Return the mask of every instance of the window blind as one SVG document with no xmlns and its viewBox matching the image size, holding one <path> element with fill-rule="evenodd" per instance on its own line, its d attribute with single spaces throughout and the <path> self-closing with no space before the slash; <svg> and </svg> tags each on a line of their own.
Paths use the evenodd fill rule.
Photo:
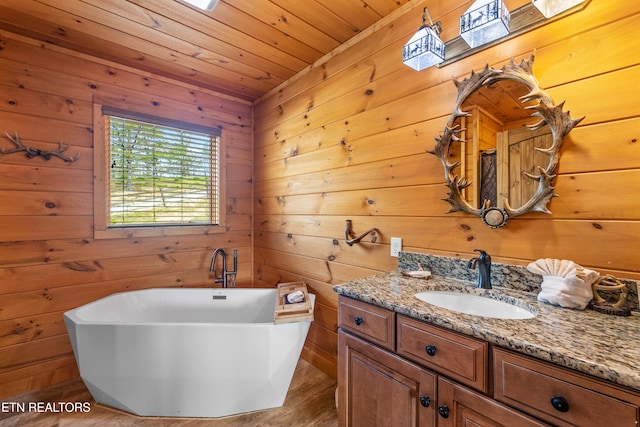
<svg viewBox="0 0 640 427">
<path fill-rule="evenodd" d="M 106 115 L 109 149 L 109 227 L 176 225 L 217 225 L 219 221 L 219 182 L 220 177 L 219 156 L 219 135 L 112 115 Z"/>
</svg>

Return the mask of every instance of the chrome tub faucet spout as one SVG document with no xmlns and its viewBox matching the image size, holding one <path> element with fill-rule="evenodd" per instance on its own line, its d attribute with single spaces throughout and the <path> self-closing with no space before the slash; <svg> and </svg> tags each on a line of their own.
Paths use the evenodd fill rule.
<svg viewBox="0 0 640 427">
<path fill-rule="evenodd" d="M 491 257 L 484 250 L 478 249 L 473 250 L 480 253 L 479 256 L 471 259 L 467 264 L 467 269 L 473 269 L 478 268 L 478 278 L 477 287 L 484 289 L 492 289 L 491 280 Z"/>
<path fill-rule="evenodd" d="M 214 276 L 214 283 L 220 283 L 223 288 L 234 287 L 236 286 L 237 266 L 237 250 L 234 250 L 233 255 L 234 256 L 233 263 L 233 270 L 227 270 L 227 265 L 226 252 L 222 248 L 218 248 L 213 251 L 210 266 L 210 271 Z M 220 277 L 215 277 L 216 273 L 215 267 L 216 265 L 216 260 L 219 255 L 222 259 L 222 269 Z"/>
</svg>

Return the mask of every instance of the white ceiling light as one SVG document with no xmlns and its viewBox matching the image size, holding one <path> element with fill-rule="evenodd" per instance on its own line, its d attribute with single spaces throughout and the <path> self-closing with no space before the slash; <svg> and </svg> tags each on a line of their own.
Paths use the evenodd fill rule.
<svg viewBox="0 0 640 427">
<path fill-rule="evenodd" d="M 200 8 L 200 9 L 209 11 L 213 10 L 216 5 L 218 1 L 219 0 L 182 0 L 185 2 L 193 6 Z"/>
</svg>

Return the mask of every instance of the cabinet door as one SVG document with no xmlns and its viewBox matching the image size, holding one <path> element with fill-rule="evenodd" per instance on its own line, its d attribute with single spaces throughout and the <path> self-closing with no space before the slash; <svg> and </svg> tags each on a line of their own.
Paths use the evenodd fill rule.
<svg viewBox="0 0 640 427">
<path fill-rule="evenodd" d="M 338 387 L 338 401 L 339 423 L 340 427 L 391 427 L 418 426 L 422 427 L 435 426 L 436 388 L 436 375 L 425 370 L 367 342 L 340 330 L 339 334 Z"/>
<path fill-rule="evenodd" d="M 468 426 L 483 427 L 517 427 L 544 426 L 548 425 L 520 413 L 487 397 L 439 376 L 438 381 L 438 427 L 464 427 Z"/>
</svg>

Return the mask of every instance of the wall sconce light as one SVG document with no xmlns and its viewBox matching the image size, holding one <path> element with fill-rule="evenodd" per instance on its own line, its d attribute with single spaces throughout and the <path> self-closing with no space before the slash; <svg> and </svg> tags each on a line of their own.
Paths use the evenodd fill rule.
<svg viewBox="0 0 640 427">
<path fill-rule="evenodd" d="M 586 1 L 584 0 L 532 0 L 532 4 L 547 18 L 550 18 Z"/>
<path fill-rule="evenodd" d="M 402 55 L 404 64 L 418 71 L 422 70 L 442 62 L 445 56 L 445 44 L 439 37 L 441 30 L 441 22 L 437 22 L 434 26 L 427 8 L 425 6 L 422 17 L 422 25 L 419 29 L 404 46 Z M 426 24 L 427 15 L 429 18 L 430 25 Z"/>
<path fill-rule="evenodd" d="M 476 0 L 472 5 L 460 18 L 460 35 L 467 43 L 472 48 L 488 43 L 505 36 L 509 34 L 510 14 L 502 0 Z"/>
</svg>

